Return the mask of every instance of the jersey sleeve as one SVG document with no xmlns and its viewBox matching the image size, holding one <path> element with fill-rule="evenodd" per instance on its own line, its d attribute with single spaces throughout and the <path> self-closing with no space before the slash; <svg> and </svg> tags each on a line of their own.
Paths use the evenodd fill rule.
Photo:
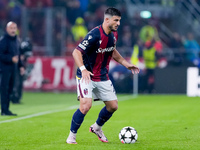
<svg viewBox="0 0 200 150">
<path fill-rule="evenodd" d="M 85 37 L 79 44 L 76 48 L 77 49 L 83 53 L 84 54 L 90 51 L 92 47 L 96 45 L 98 42 L 100 38 L 100 33 L 98 28 L 95 28 L 89 32 Z"/>
<path fill-rule="evenodd" d="M 119 32 L 115 31 L 113 33 L 116 39 L 117 42 L 118 39 L 118 33 Z"/>
<path fill-rule="evenodd" d="M 116 49 L 116 44 L 118 40 L 118 32 L 116 30 L 114 33 L 113 31 L 114 39 L 114 46 Z"/>
</svg>

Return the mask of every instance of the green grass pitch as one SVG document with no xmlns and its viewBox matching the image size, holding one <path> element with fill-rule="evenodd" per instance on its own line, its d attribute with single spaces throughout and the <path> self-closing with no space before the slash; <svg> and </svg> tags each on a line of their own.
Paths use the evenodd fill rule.
<svg viewBox="0 0 200 150">
<path fill-rule="evenodd" d="M 196 150 L 200 149 L 200 97 L 190 98 L 184 95 L 140 95 L 136 98 L 133 98 L 132 95 L 118 95 L 119 103 L 119 109 L 114 114 L 112 118 L 102 128 L 110 143 L 102 143 L 94 134 L 89 132 L 89 128 L 96 120 L 99 112 L 104 105 L 102 102 L 93 102 L 93 106 L 86 116 L 84 121 L 77 135 L 77 145 L 70 145 L 65 142 L 69 132 L 71 122 L 71 118 L 74 112 L 78 108 L 79 103 L 76 99 L 76 94 L 72 93 L 24 93 L 22 104 L 16 105 L 11 104 L 10 109 L 19 116 L 15 117 L 0 116 L 0 150 L 81 150 L 151 150 Z M 132 126 L 138 131 L 138 141 L 134 144 L 122 144 L 118 137 L 120 130 L 126 126 Z"/>
</svg>

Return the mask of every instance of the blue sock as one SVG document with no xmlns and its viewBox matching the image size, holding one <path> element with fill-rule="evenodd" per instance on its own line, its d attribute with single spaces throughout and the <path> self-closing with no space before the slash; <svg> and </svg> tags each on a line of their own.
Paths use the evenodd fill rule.
<svg viewBox="0 0 200 150">
<path fill-rule="evenodd" d="M 113 113 L 108 111 L 106 108 L 106 107 L 107 106 L 103 107 L 99 114 L 98 118 L 96 122 L 99 126 L 103 126 L 105 122 L 109 120 Z"/>
<path fill-rule="evenodd" d="M 84 114 L 79 110 L 81 109 L 77 109 L 77 110 L 74 114 L 72 118 L 71 125 L 71 129 L 70 127 L 71 132 L 76 133 L 77 133 L 77 131 L 80 127 L 84 119 L 85 115 L 86 114 Z"/>
</svg>

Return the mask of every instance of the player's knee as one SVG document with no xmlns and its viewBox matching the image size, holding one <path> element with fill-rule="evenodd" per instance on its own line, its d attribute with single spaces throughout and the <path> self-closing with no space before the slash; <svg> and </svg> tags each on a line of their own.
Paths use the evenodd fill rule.
<svg viewBox="0 0 200 150">
<path fill-rule="evenodd" d="M 83 114 L 87 114 L 88 110 L 89 111 L 91 107 L 91 105 L 85 105 L 81 107 L 80 110 Z"/>
<path fill-rule="evenodd" d="M 118 109 L 118 105 L 116 105 L 112 106 L 112 108 L 113 112 L 117 110 Z"/>
<path fill-rule="evenodd" d="M 81 99 L 80 102 L 80 109 L 83 114 L 87 114 L 87 113 L 90 109 L 92 105 L 92 99 L 84 98 L 85 99 Z"/>
<path fill-rule="evenodd" d="M 109 107 L 107 107 L 107 110 L 110 112 L 114 112 L 118 109 L 118 105 L 116 104 L 117 105 L 113 105 Z"/>
</svg>

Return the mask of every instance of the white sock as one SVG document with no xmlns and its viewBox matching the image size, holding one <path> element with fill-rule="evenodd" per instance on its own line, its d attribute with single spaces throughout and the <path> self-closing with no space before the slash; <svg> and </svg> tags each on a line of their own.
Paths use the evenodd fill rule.
<svg viewBox="0 0 200 150">
<path fill-rule="evenodd" d="M 77 137 L 76 136 L 77 133 L 74 133 L 70 131 L 69 136 Z"/>
<path fill-rule="evenodd" d="M 95 130 L 99 130 L 103 127 L 101 126 L 99 126 L 95 121 L 94 126 Z"/>
</svg>

